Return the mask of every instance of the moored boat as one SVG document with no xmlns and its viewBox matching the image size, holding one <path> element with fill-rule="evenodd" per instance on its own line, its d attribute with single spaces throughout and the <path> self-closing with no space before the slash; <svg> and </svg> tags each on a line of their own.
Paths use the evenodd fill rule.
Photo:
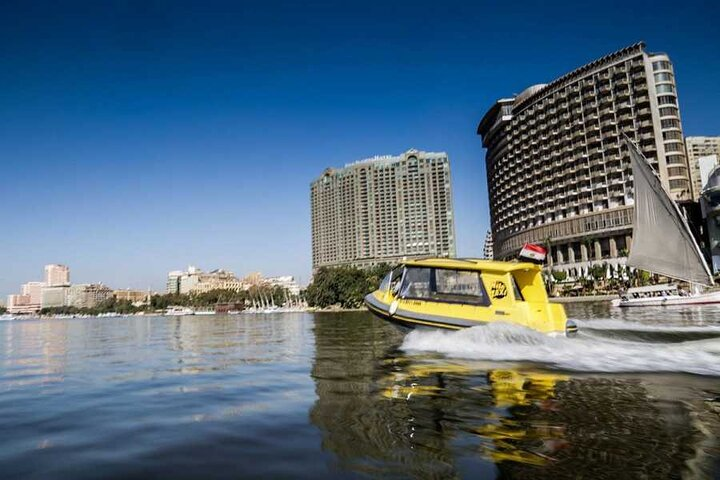
<svg viewBox="0 0 720 480">
<path fill-rule="evenodd" d="M 176 316 L 195 315 L 195 311 L 188 307 L 176 306 L 171 306 L 166 309 L 165 314 L 167 316 Z"/>
<path fill-rule="evenodd" d="M 365 303 L 368 309 L 381 318 L 406 327 L 432 327 L 456 330 L 496 322 L 503 322 L 519 325 L 552 335 L 567 335 L 576 333 L 577 328 L 574 322 L 568 320 L 562 305 L 549 302 L 542 277 L 540 265 L 528 262 L 505 262 L 475 259 L 457 259 L 435 258 L 406 261 L 387 275 L 377 290 L 365 297 Z"/>
</svg>

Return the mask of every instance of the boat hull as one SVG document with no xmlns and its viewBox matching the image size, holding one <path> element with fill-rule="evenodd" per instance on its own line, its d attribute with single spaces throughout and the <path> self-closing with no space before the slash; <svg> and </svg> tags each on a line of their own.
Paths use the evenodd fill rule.
<svg viewBox="0 0 720 480">
<path fill-rule="evenodd" d="M 613 301 L 613 306 L 624 307 L 637 307 L 660 306 L 684 306 L 705 305 L 720 304 L 720 291 L 702 294 L 685 296 L 675 295 L 671 295 L 660 297 L 620 299 Z"/>
<path fill-rule="evenodd" d="M 515 323 L 521 326 L 519 322 L 514 322 L 512 318 L 490 321 L 474 319 L 451 317 L 444 317 L 436 315 L 414 312 L 397 308 L 394 309 L 392 304 L 387 304 L 379 300 L 375 294 L 370 294 L 365 297 L 365 304 L 367 309 L 376 316 L 404 330 L 423 328 L 432 328 L 448 330 L 461 330 L 461 329 L 487 325 L 496 322 Z M 553 336 L 574 336 L 577 332 L 577 326 L 573 321 L 563 319 L 564 329 L 541 332 Z"/>
<path fill-rule="evenodd" d="M 449 330 L 458 330 L 466 327 L 455 325 L 441 321 L 430 321 L 408 313 L 402 314 L 389 314 L 389 304 L 383 308 L 382 304 L 375 299 L 372 294 L 366 296 L 365 300 L 365 304 L 368 310 L 379 318 L 389 322 L 398 327 L 405 330 L 428 327 L 429 328 L 439 328 Z M 480 325 L 486 322 L 475 322 Z"/>
</svg>

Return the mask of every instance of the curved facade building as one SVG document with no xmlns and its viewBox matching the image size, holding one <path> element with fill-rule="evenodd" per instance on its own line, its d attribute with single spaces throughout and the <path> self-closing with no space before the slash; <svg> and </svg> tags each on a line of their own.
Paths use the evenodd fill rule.
<svg viewBox="0 0 720 480">
<path fill-rule="evenodd" d="M 646 53 L 644 44 L 638 43 L 603 57 L 549 83 L 530 87 L 515 97 L 498 100 L 483 117 L 477 129 L 485 148 L 495 258 L 513 257 L 525 242 L 551 243 L 554 267 L 577 275 L 592 262 L 621 263 L 631 241 L 633 186 L 628 153 L 621 144 L 623 133 L 636 142 L 658 172 L 665 187 L 677 201 L 690 200 L 692 195 L 687 159 L 685 155 L 673 68 L 667 55 Z"/>
</svg>

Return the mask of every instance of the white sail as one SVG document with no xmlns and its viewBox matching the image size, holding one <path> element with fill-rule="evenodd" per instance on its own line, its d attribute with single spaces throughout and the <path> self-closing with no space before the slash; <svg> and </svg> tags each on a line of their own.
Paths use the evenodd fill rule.
<svg viewBox="0 0 720 480">
<path fill-rule="evenodd" d="M 634 206 L 633 239 L 627 262 L 628 265 L 672 278 L 702 285 L 713 285 L 713 277 L 684 217 L 675 203 L 666 192 L 652 167 L 633 143 L 626 139 L 625 142 L 629 150 L 634 181 Z"/>
</svg>

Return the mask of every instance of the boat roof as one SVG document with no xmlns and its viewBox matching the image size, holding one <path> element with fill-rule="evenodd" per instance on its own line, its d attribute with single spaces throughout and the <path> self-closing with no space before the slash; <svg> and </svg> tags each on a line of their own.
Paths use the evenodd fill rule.
<svg viewBox="0 0 720 480">
<path fill-rule="evenodd" d="M 407 260 L 400 263 L 407 266 L 428 267 L 445 268 L 467 270 L 506 272 L 532 270 L 541 271 L 541 265 L 529 262 L 511 261 L 507 262 L 473 258 L 424 258 L 426 259 Z"/>
<path fill-rule="evenodd" d="M 673 284 L 661 284 L 657 285 L 653 285 L 641 287 L 635 287 L 627 289 L 627 293 L 642 293 L 662 291 L 672 291 L 677 290 L 677 285 Z"/>
</svg>

